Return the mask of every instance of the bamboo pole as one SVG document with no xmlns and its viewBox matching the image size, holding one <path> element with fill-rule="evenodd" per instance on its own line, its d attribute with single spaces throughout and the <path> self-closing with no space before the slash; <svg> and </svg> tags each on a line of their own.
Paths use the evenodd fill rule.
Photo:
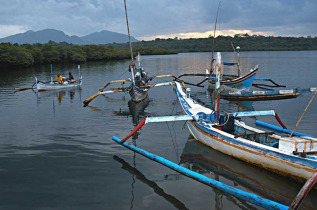
<svg viewBox="0 0 317 210">
<path fill-rule="evenodd" d="M 294 129 L 293 128 L 291 135 L 290 133 L 290 137 L 292 137 L 299 124 L 304 116 L 306 112 L 310 106 L 316 95 L 317 95 L 317 91 L 315 91 L 315 93 L 308 104 L 301 116 L 296 125 Z"/>
</svg>

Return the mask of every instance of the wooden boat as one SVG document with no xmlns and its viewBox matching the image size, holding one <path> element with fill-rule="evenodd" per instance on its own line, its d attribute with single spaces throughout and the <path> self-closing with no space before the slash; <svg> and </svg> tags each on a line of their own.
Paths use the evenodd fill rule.
<svg viewBox="0 0 317 210">
<path fill-rule="evenodd" d="M 272 132 L 268 132 L 246 125 L 241 119 L 241 117 L 246 117 L 264 115 L 273 115 L 284 129 L 280 130 L 284 132 L 288 131 L 278 116 L 273 110 L 248 112 L 240 112 L 220 114 L 219 109 L 219 96 L 214 110 L 204 107 L 190 97 L 190 92 L 186 87 L 186 94 L 183 90 L 184 86 L 177 82 L 175 82 L 177 96 L 186 115 L 178 116 L 152 117 L 147 117 L 142 121 L 123 139 L 113 136 L 112 139 L 123 146 L 148 158 L 196 180 L 203 183 L 260 206 L 271 209 L 297 209 L 304 198 L 317 182 L 317 138 L 305 134 L 297 133 L 293 130 L 289 136 L 277 135 Z M 254 195 L 246 192 L 240 191 L 233 187 L 220 183 L 165 159 L 129 144 L 126 141 L 140 130 L 145 124 L 155 122 L 168 122 L 170 121 L 186 121 L 190 132 L 195 139 L 216 150 L 233 157 L 282 175 L 294 178 L 298 180 L 307 180 L 307 181 L 289 207 L 270 200 L 266 200 L 260 197 L 253 197 Z M 217 53 L 217 68 L 216 93 L 220 85 L 221 59 L 220 53 Z M 305 112 L 317 93 L 317 90 L 314 96 L 305 110 Z"/>
<path fill-rule="evenodd" d="M 54 82 L 42 82 L 37 80 L 37 78 L 35 78 L 36 82 L 36 89 L 39 91 L 52 90 L 56 90 L 68 88 L 73 88 L 78 87 L 82 85 L 82 77 L 80 77 L 80 79 L 73 81 L 65 81 L 62 83 Z"/>
<path fill-rule="evenodd" d="M 137 57 L 138 63 L 138 67 L 136 67 L 134 60 L 133 52 L 132 48 L 131 39 L 128 21 L 127 9 L 126 5 L 126 1 L 124 0 L 126 20 L 129 39 L 129 44 L 131 57 L 131 61 L 129 65 L 129 70 L 131 73 L 131 78 L 123 80 L 117 80 L 108 82 L 105 86 L 101 87 L 98 92 L 89 98 L 84 101 L 84 106 L 88 106 L 89 103 L 95 98 L 100 95 L 119 92 L 127 92 L 130 94 L 131 100 L 137 103 L 143 100 L 148 97 L 148 90 L 153 87 L 155 87 L 167 85 L 171 85 L 171 83 L 163 83 L 150 85 L 150 81 L 155 78 L 174 77 L 172 78 L 178 79 L 174 75 L 168 75 L 154 76 L 149 78 L 144 70 L 141 65 L 141 58 L 139 52 Z M 130 85 L 127 87 L 113 88 L 109 91 L 105 91 L 103 90 L 111 84 L 118 83 L 124 83 L 126 82 L 130 82 Z M 182 79 L 177 80 L 179 81 Z"/>
<path fill-rule="evenodd" d="M 60 83 L 56 81 L 53 81 L 53 68 L 51 63 L 51 81 L 49 82 L 43 82 L 38 80 L 36 76 L 35 78 L 35 82 L 32 87 L 32 89 L 35 84 L 38 91 L 53 90 L 58 90 L 68 88 L 73 88 L 78 87 L 82 85 L 82 78 L 80 75 L 80 65 L 78 65 L 78 79 L 76 80 L 66 80 L 62 82 L 64 83 Z"/>
<path fill-rule="evenodd" d="M 250 89 L 255 78 L 256 74 L 258 70 L 258 66 L 255 66 L 254 69 L 251 69 L 250 72 L 245 75 L 238 77 L 230 79 L 222 80 L 221 79 L 220 83 L 226 90 L 236 89 L 234 90 L 248 90 Z M 215 77 L 211 76 L 213 77 L 209 77 L 209 81 L 211 84 L 209 87 L 214 90 L 214 86 L 216 81 Z"/>
<path fill-rule="evenodd" d="M 212 110 L 201 105 L 190 97 L 189 93 L 184 92 L 180 83 L 175 82 L 177 95 L 181 105 L 186 115 L 182 116 L 154 117 L 145 118 L 129 135 L 123 138 L 121 142 L 125 141 L 133 135 L 146 124 L 152 122 L 162 122 L 171 121 L 188 120 L 187 125 L 191 134 L 193 135 L 195 139 L 210 147 L 223 153 L 285 176 L 291 177 L 297 180 L 301 181 L 309 179 L 317 168 L 317 139 L 306 134 L 296 133 L 292 137 L 284 135 L 279 135 L 272 132 L 268 132 L 247 125 L 239 118 L 246 117 L 264 115 L 270 115 L 275 116 L 284 129 L 280 131 L 286 132 L 285 126 L 281 121 L 276 113 L 272 110 L 264 111 L 240 112 L 220 114 L 217 121 L 217 111 Z"/>
<path fill-rule="evenodd" d="M 246 74 L 245 75 L 241 75 L 240 62 L 240 48 L 238 45 L 235 49 L 232 43 L 231 44 L 235 53 L 237 57 L 237 63 L 233 63 L 225 62 L 222 64 L 225 65 L 232 66 L 237 65 L 237 75 L 228 75 L 227 78 L 223 77 L 224 78 L 220 81 L 220 85 L 221 85 L 228 91 L 233 90 L 231 89 L 238 90 L 249 90 L 251 87 L 254 79 L 258 70 L 258 65 L 257 65 Z M 214 57 L 214 43 L 216 34 L 216 30 L 218 15 L 220 4 L 219 5 L 218 10 L 217 12 L 213 40 L 213 46 L 211 62 L 210 76 L 208 80 L 211 85 L 209 87 L 213 89 L 214 89 L 216 82 L 215 74 L 211 75 L 213 73 L 215 73 L 215 63 L 216 59 Z"/>
<path fill-rule="evenodd" d="M 272 100 L 279 100 L 286 99 L 295 98 L 299 96 L 303 96 L 303 94 L 307 93 L 316 92 L 317 88 L 309 88 L 305 89 L 291 89 L 285 90 L 265 91 L 258 91 L 260 90 L 252 91 L 248 91 L 228 92 L 221 92 L 220 97 L 226 100 L 241 101 L 251 101 Z"/>
<path fill-rule="evenodd" d="M 218 102 L 214 110 L 204 107 L 198 103 L 182 90 L 182 86 L 176 82 L 176 91 L 181 105 L 185 113 L 190 116 L 199 116 L 198 119 L 192 120 L 187 123 L 190 132 L 197 140 L 210 147 L 226 154 L 280 174 L 292 177 L 299 180 L 307 180 L 317 168 L 317 138 L 304 134 L 299 133 L 294 136 L 284 136 L 275 134 L 272 132 L 267 132 L 247 125 L 239 118 L 245 116 L 270 115 L 274 115 L 285 130 L 286 128 L 277 115 L 273 110 L 267 111 L 243 112 L 219 114 L 219 104 Z M 217 61 L 217 68 L 221 69 L 221 61 Z M 221 56 L 219 52 L 217 59 L 221 60 Z"/>
<path fill-rule="evenodd" d="M 266 115 L 270 115 L 274 116 L 283 128 L 281 131 L 286 133 L 289 132 L 276 113 L 272 110 L 264 111 L 240 112 L 221 114 L 219 112 L 219 99 L 214 110 L 204 107 L 190 97 L 190 92 L 183 92 L 183 87 L 180 83 L 175 82 L 177 95 L 180 103 L 186 115 L 184 116 L 175 116 L 152 118 L 150 120 L 147 118 L 140 123 L 132 133 L 135 132 L 148 122 L 157 122 L 183 120 L 189 120 L 187 124 L 190 132 L 197 140 L 210 147 L 226 154 L 274 172 L 300 180 L 307 180 L 317 168 L 317 138 L 304 134 L 292 132 L 291 136 L 279 135 L 272 132 L 268 132 L 247 125 L 239 118 L 244 117 Z M 217 69 L 221 69 L 221 62 L 217 61 Z M 219 88 L 220 76 L 217 79 L 217 88 Z M 128 136 L 122 140 L 128 139 Z M 221 57 L 219 52 L 219 60 Z"/>
</svg>

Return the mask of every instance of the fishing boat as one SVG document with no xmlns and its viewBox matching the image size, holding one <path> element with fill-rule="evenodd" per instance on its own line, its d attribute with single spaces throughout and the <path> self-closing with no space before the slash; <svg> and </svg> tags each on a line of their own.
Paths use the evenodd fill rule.
<svg viewBox="0 0 317 210">
<path fill-rule="evenodd" d="M 238 58 L 238 62 L 236 63 L 227 62 L 223 62 L 223 65 L 232 66 L 237 65 L 237 75 L 224 75 L 220 81 L 220 85 L 223 86 L 224 91 L 227 92 L 233 91 L 235 92 L 243 90 L 249 90 L 252 86 L 254 80 L 258 71 L 258 65 L 257 65 L 246 74 L 245 75 L 241 75 L 240 64 L 240 54 L 239 52 L 240 48 L 238 45 L 235 52 Z M 215 88 L 216 80 L 216 75 L 214 74 L 207 78 L 210 84 L 208 89 L 213 89 Z M 211 73 L 215 71 L 215 67 L 214 63 L 215 59 L 213 58 L 212 58 L 212 64 Z M 212 53 L 212 57 L 214 56 Z"/>
<path fill-rule="evenodd" d="M 42 82 L 37 80 L 37 78 L 35 78 L 36 82 L 36 88 L 38 91 L 53 90 L 63 89 L 67 88 L 71 88 L 78 87 L 82 85 L 82 79 L 81 79 L 74 81 L 65 81 L 62 83 L 54 82 Z"/>
<path fill-rule="evenodd" d="M 240 90 L 248 90 L 250 89 L 255 78 L 256 74 L 258 70 L 258 66 L 256 66 L 252 69 L 250 69 L 249 73 L 245 74 L 245 75 L 237 77 L 232 79 L 228 79 L 222 80 L 221 79 L 220 84 L 225 87 L 223 88 L 228 91 L 235 90 L 233 91 Z M 215 82 L 216 81 L 214 76 L 212 76 L 208 78 L 210 80 L 208 80 L 210 84 L 209 88 L 214 90 Z"/>
<path fill-rule="evenodd" d="M 271 115 L 275 116 L 278 121 L 285 130 L 287 130 L 285 126 L 281 121 L 277 114 L 272 110 L 266 111 L 243 112 L 219 114 L 219 103 L 217 103 L 214 111 L 199 104 L 194 100 L 184 93 L 180 84 L 176 82 L 176 91 L 181 105 L 185 113 L 190 116 L 199 116 L 196 120 L 192 120 L 187 123 L 190 132 L 197 140 L 210 147 L 226 154 L 253 164 L 278 173 L 284 175 L 292 177 L 299 180 L 307 180 L 317 168 L 317 139 L 309 135 L 298 133 L 294 135 L 288 136 L 279 135 L 272 132 L 268 132 L 246 125 L 240 118 L 244 116 Z M 221 58 L 219 52 L 218 57 Z"/>
<path fill-rule="evenodd" d="M 175 82 L 177 96 L 185 114 L 178 116 L 152 117 L 147 117 L 143 120 L 125 137 L 121 139 L 115 136 L 111 138 L 119 144 L 135 152 L 200 182 L 252 203 L 268 209 L 297 209 L 305 197 L 317 182 L 317 139 L 309 135 L 291 131 L 291 134 L 287 136 L 261 130 L 247 125 L 241 119 L 241 117 L 247 117 L 265 115 L 273 115 L 283 128 L 280 132 L 289 132 L 278 116 L 273 110 L 247 112 L 219 113 L 219 96 L 214 110 L 208 108 L 201 105 L 196 101 L 190 97 L 190 91 L 182 84 Z M 183 167 L 164 158 L 146 151 L 133 145 L 128 144 L 126 141 L 135 134 L 146 124 L 156 122 L 174 122 L 177 121 L 186 121 L 190 132 L 195 139 L 208 146 L 218 151 L 233 157 L 274 172 L 302 181 L 307 180 L 305 184 L 295 198 L 289 207 L 271 200 L 255 195 L 225 184 Z M 217 53 L 217 62 L 216 73 L 217 77 L 216 86 L 216 91 L 220 87 L 221 59 L 220 53 Z M 305 112 L 317 94 L 317 91 L 305 110 Z"/>
<path fill-rule="evenodd" d="M 237 63 L 232 63 L 226 62 L 222 63 L 225 65 L 232 66 L 237 65 L 237 75 L 228 75 L 227 77 L 223 77 L 223 80 L 220 81 L 220 85 L 224 86 L 228 90 L 230 91 L 231 89 L 240 90 L 249 90 L 251 87 L 254 79 L 258 70 L 258 65 L 257 65 L 246 74 L 245 75 L 241 75 L 240 62 L 240 48 L 238 45 L 235 49 L 232 42 L 231 44 L 233 48 L 235 54 L 236 52 L 237 59 Z M 215 65 L 214 50 L 216 33 L 219 10 L 221 6 L 221 2 L 219 2 L 218 8 L 217 10 L 215 23 L 212 47 L 211 63 L 210 70 L 210 75 L 208 78 L 209 83 L 211 84 L 209 88 L 213 89 L 216 82 L 215 73 Z"/>
<path fill-rule="evenodd" d="M 303 94 L 314 92 L 317 90 L 316 86 L 311 88 L 301 89 L 295 88 L 297 89 L 292 89 L 270 90 L 258 90 L 248 91 L 228 92 L 222 92 L 221 94 L 221 98 L 232 101 L 253 101 L 274 100 L 278 100 L 295 98 L 299 96 L 303 96 Z"/>
<path fill-rule="evenodd" d="M 82 78 L 80 75 L 80 65 L 78 65 L 78 79 L 76 80 L 65 80 L 61 83 L 57 82 L 58 81 L 53 81 L 53 76 L 52 63 L 51 66 L 51 81 L 49 82 L 43 82 L 38 80 L 36 76 L 35 78 L 35 82 L 33 86 L 36 85 L 36 89 L 39 91 L 54 90 L 56 90 L 68 88 L 73 88 L 78 87 L 82 85 Z"/>
<path fill-rule="evenodd" d="M 128 19 L 126 3 L 126 0 L 124 0 L 125 10 L 126 21 L 129 40 L 129 45 L 131 57 L 131 61 L 129 65 L 129 70 L 131 73 L 131 78 L 122 80 L 116 80 L 108 82 L 105 86 L 101 87 L 97 93 L 83 101 L 84 106 L 88 106 L 91 101 L 98 96 L 101 95 L 112 93 L 122 92 L 129 93 L 131 100 L 137 103 L 140 102 L 148 97 L 148 89 L 155 87 L 173 85 L 169 82 L 154 84 L 150 85 L 150 81 L 154 79 L 161 78 L 171 77 L 179 81 L 184 81 L 180 79 L 173 75 L 163 75 L 148 77 L 148 73 L 144 71 L 143 67 L 141 65 L 141 57 L 138 51 L 137 59 L 138 63 L 138 68 L 134 61 L 133 51 L 131 41 Z M 127 87 L 111 88 L 111 90 L 105 91 L 103 90 L 111 84 L 118 83 L 123 83 L 130 82 L 130 85 Z"/>
<path fill-rule="evenodd" d="M 131 133 L 135 132 L 147 123 L 152 122 L 158 122 L 184 120 L 188 120 L 187 125 L 191 134 L 199 141 L 208 146 L 214 149 L 247 162 L 264 168 L 271 171 L 303 181 L 308 179 L 317 168 L 317 138 L 304 134 L 288 130 L 274 110 L 226 113 L 220 115 L 219 108 L 219 96 L 214 110 L 203 106 L 190 97 L 190 91 L 184 92 L 183 87 L 179 82 L 175 82 L 177 95 L 180 103 L 186 115 L 182 116 L 156 117 L 145 118 L 124 140 L 128 139 Z M 279 132 L 291 134 L 285 135 L 277 134 L 272 131 L 267 131 L 246 125 L 241 119 L 241 117 L 263 116 L 264 115 L 270 115 L 275 117 L 282 127 Z M 217 52 L 217 79 L 216 88 L 220 88 L 221 54 Z M 278 130 L 266 123 L 261 123 L 268 128 Z"/>
</svg>

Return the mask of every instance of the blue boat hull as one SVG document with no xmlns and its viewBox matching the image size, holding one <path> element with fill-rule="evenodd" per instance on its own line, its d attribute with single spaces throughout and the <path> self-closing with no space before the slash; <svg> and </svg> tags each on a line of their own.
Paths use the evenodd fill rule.
<svg viewBox="0 0 317 210">
<path fill-rule="evenodd" d="M 243 76 L 230 80 L 223 80 L 219 83 L 222 85 L 230 89 L 245 90 L 250 89 L 252 85 L 254 79 L 258 70 L 258 68 L 255 68 L 255 69 L 251 71 L 247 74 Z M 213 86 L 215 83 L 215 79 L 211 79 L 208 81 L 212 84 L 211 88 L 213 88 Z"/>
</svg>

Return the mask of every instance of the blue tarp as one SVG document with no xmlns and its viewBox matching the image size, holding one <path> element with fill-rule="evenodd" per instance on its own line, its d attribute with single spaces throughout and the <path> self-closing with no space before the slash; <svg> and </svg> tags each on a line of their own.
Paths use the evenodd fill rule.
<svg viewBox="0 0 317 210">
<path fill-rule="evenodd" d="M 236 64 L 235 63 L 227 62 L 223 62 L 223 66 L 224 65 L 232 66 Z"/>
</svg>

